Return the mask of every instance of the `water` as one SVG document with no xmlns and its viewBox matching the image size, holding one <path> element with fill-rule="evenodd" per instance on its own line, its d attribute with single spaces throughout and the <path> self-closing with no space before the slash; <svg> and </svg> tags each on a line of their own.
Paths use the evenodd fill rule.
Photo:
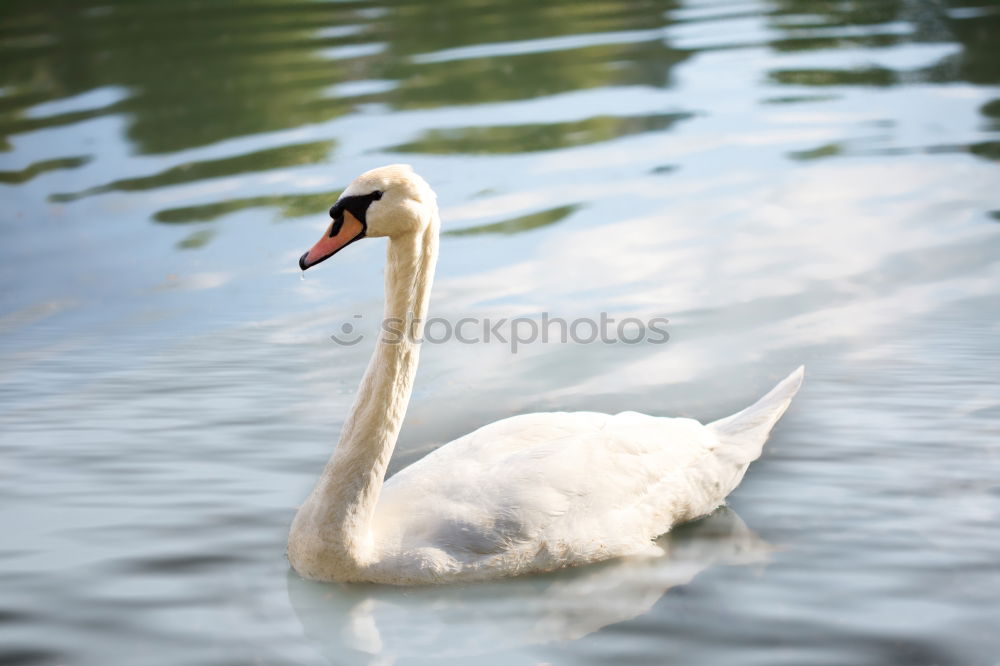
<svg viewBox="0 0 1000 666">
<path fill-rule="evenodd" d="M 996 664 L 1000 650 L 1000 389 L 1000 195 L 1000 5 L 980 0 L 503 3 L 92 2 L 5 2 L 0 10 L 0 221 L 0 655 L 5 664 L 353 664 L 481 663 L 885 664 Z M 806 386 L 726 511 L 664 538 L 668 559 L 629 561 L 484 586 L 407 590 L 305 583 L 289 572 L 284 555 L 287 526 L 332 446 L 371 348 L 380 306 L 383 241 L 360 241 L 300 282 L 296 260 L 321 234 L 338 191 L 363 169 L 407 160 L 438 190 L 445 227 L 432 312 L 442 317 L 667 317 L 667 344 L 499 344 L 427 344 L 394 470 L 477 425 L 516 413 L 552 409 L 636 410 L 712 419 L 744 406 L 801 362 L 807 365 Z M 360 342 L 334 344 L 348 323 Z"/>
</svg>

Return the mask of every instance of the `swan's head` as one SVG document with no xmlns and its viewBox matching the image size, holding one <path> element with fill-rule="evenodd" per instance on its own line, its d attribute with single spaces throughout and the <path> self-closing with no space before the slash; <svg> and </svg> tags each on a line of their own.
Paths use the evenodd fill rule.
<svg viewBox="0 0 1000 666">
<path fill-rule="evenodd" d="M 396 237 L 424 230 L 434 220 L 436 209 L 436 197 L 429 185 L 407 165 L 397 164 L 374 169 L 359 176 L 347 187 L 330 210 L 331 223 L 321 239 L 299 259 L 299 266 L 303 270 L 320 263 L 351 243 L 365 237 Z"/>
</svg>

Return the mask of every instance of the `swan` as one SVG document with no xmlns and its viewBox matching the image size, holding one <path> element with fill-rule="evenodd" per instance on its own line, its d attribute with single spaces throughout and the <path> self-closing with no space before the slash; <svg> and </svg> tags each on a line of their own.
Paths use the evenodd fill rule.
<svg viewBox="0 0 1000 666">
<path fill-rule="evenodd" d="M 426 318 L 438 250 L 439 218 L 435 192 L 409 165 L 391 165 L 364 172 L 349 185 L 330 210 L 331 223 L 321 239 L 298 260 L 303 271 L 331 257 L 350 244 L 365 237 L 388 237 L 384 321 L 410 322 L 411 336 L 383 327 L 337 445 L 314 488 L 293 517 L 286 555 L 299 575 L 314 580 L 409 585 L 475 581 L 542 572 L 624 556 L 664 554 L 653 540 L 679 523 L 707 515 L 722 504 L 741 479 L 800 386 L 804 372 L 801 366 L 748 409 L 706 425 L 689 418 L 664 418 L 635 413 L 558 412 L 517 415 L 488 424 L 441 447 L 386 480 L 385 475 L 409 401 L 418 362 L 421 327 Z"/>
</svg>

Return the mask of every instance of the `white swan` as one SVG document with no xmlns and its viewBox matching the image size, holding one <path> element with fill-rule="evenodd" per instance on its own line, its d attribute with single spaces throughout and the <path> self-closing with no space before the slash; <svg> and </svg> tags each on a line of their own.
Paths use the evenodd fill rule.
<svg viewBox="0 0 1000 666">
<path fill-rule="evenodd" d="M 688 418 L 663 418 L 628 412 L 612 415 L 591 412 L 526 414 L 497 421 L 445 445 L 384 481 L 385 472 L 407 407 L 418 362 L 420 323 L 425 320 L 438 249 L 439 218 L 435 195 L 427 183 L 404 164 L 367 171 L 350 184 L 330 212 L 333 221 L 321 240 L 299 260 L 303 271 L 329 257 L 348 244 L 365 236 L 389 237 L 385 283 L 385 318 L 415 322 L 413 337 L 382 333 L 338 443 L 316 486 L 293 519 L 287 555 L 297 573 L 317 580 L 417 584 L 490 579 L 549 570 L 627 555 L 662 553 L 652 540 L 680 522 L 709 514 L 735 488 L 800 386 L 804 372 L 801 367 L 750 408 L 705 426 Z"/>
</svg>

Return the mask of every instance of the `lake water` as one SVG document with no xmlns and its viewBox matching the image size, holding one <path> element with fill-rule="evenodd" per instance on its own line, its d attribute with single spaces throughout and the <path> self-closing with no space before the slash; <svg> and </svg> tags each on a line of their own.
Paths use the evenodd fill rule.
<svg viewBox="0 0 1000 666">
<path fill-rule="evenodd" d="M 1000 660 L 1000 7 L 991 0 L 719 0 L 549 3 L 244 1 L 231 3 L 8 0 L 0 9 L 0 661 L 7 665 L 482 664 L 997 665 Z M 426 344 L 416 389 L 391 472 L 477 425 L 517 413 L 556 409 L 623 410 L 716 419 L 751 402 L 801 362 L 808 368 L 804 388 L 726 510 L 663 538 L 668 558 L 618 562 L 494 584 L 411 590 L 307 583 L 290 572 L 284 554 L 288 525 L 335 442 L 368 356 L 381 307 L 384 240 L 357 243 L 301 280 L 295 261 L 320 235 L 339 190 L 364 169 L 397 161 L 410 162 L 438 191 L 445 231 L 431 311 L 444 318 L 668 318 L 666 344 L 541 343 Z M 347 323 L 363 339 L 353 346 L 331 341 Z"/>
</svg>

